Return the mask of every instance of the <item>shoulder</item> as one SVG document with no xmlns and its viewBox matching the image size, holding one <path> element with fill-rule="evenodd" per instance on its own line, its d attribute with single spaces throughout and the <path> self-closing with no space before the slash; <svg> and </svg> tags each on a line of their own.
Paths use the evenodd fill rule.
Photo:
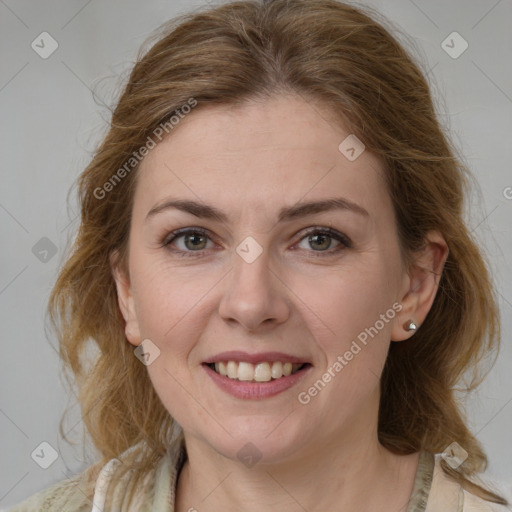
<svg viewBox="0 0 512 512">
<path fill-rule="evenodd" d="M 462 488 L 458 482 L 457 482 L 444 472 L 440 464 L 441 460 L 441 454 L 436 454 L 431 487 L 425 512 L 506 512 L 512 510 L 511 505 L 505 506 L 490 502 Z M 511 502 L 510 489 L 496 483 L 480 477 L 477 482 L 489 489 L 499 493 Z"/>
<path fill-rule="evenodd" d="M 45 512 L 49 511 L 72 512 L 90 512 L 92 505 L 92 497 L 94 493 L 94 468 L 90 467 L 81 474 L 73 477 L 62 480 L 34 494 L 25 500 L 2 512 Z"/>
<path fill-rule="evenodd" d="M 174 445 L 165 455 L 160 458 L 155 466 L 144 474 L 143 481 L 138 483 L 134 504 L 136 508 L 127 503 L 127 490 L 134 476 L 133 469 L 125 471 L 119 471 L 124 460 L 125 466 L 129 468 L 134 459 L 125 459 L 130 453 L 136 458 L 140 457 L 140 449 L 144 448 L 143 442 L 130 448 L 117 458 L 112 459 L 102 466 L 99 462 L 89 467 L 81 474 L 58 482 L 38 492 L 15 506 L 0 512 L 91 512 L 94 503 L 94 510 L 114 510 L 161 511 L 168 510 L 168 505 L 174 498 L 174 492 L 179 465 L 185 456 L 183 447 L 179 444 Z"/>
</svg>

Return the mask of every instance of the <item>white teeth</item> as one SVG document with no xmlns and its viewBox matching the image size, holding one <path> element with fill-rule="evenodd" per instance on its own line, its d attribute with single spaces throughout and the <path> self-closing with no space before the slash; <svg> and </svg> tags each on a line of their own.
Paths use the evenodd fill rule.
<svg viewBox="0 0 512 512">
<path fill-rule="evenodd" d="M 271 375 L 273 379 L 280 378 L 283 374 L 283 366 L 281 362 L 274 362 L 272 365 L 271 371 Z"/>
<path fill-rule="evenodd" d="M 254 369 L 254 380 L 258 382 L 266 382 L 271 380 L 271 371 L 269 363 L 263 362 L 265 363 L 260 363 L 255 366 Z"/>
<path fill-rule="evenodd" d="M 227 371 L 226 364 L 223 362 L 218 362 L 220 363 L 216 363 L 216 370 L 222 375 L 227 375 Z"/>
<path fill-rule="evenodd" d="M 238 366 L 238 380 L 245 381 L 249 381 L 254 380 L 254 367 L 252 364 L 244 362 L 240 362 Z"/>
<path fill-rule="evenodd" d="M 236 379 L 238 376 L 238 367 L 237 363 L 233 361 L 229 361 L 227 364 L 227 376 L 232 379 Z"/>
<path fill-rule="evenodd" d="M 278 361 L 274 362 L 262 362 L 255 365 L 247 362 L 242 362 L 228 361 L 226 362 L 219 362 L 215 363 L 215 371 L 219 374 L 235 380 L 246 381 L 267 382 L 273 379 L 277 379 L 285 376 L 289 376 L 303 366 L 302 364 L 293 364 L 289 362 L 282 363 Z"/>
</svg>

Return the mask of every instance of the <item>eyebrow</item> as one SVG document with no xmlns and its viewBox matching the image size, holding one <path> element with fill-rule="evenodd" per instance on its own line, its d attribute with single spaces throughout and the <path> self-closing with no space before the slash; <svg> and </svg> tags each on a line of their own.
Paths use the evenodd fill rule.
<svg viewBox="0 0 512 512">
<path fill-rule="evenodd" d="M 279 213 L 278 218 L 278 222 L 283 222 L 319 213 L 335 210 L 342 210 L 352 212 L 366 217 L 370 217 L 368 211 L 359 205 L 344 198 L 338 197 L 319 201 L 305 202 L 298 203 L 292 206 L 282 208 Z M 199 218 L 210 219 L 218 221 L 222 223 L 226 223 L 230 220 L 225 213 L 213 206 L 195 201 L 191 200 L 176 200 L 168 200 L 152 208 L 148 213 L 146 217 L 146 221 L 157 214 L 169 209 L 174 208 L 193 215 Z"/>
</svg>

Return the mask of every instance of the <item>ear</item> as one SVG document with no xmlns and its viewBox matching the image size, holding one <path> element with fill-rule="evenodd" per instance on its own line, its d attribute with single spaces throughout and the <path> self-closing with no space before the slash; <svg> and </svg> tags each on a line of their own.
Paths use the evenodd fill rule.
<svg viewBox="0 0 512 512">
<path fill-rule="evenodd" d="M 139 346 L 142 340 L 136 314 L 135 306 L 131 288 L 129 276 L 121 267 L 118 262 L 118 254 L 116 250 L 110 257 L 110 263 L 112 272 L 116 285 L 119 307 L 125 321 L 125 333 L 126 337 L 131 344 L 135 346 Z"/>
<path fill-rule="evenodd" d="M 391 334 L 391 341 L 402 341 L 411 337 L 415 332 L 406 329 L 407 324 L 412 320 L 419 330 L 435 299 L 444 265 L 448 256 L 448 247 L 442 235 L 436 231 L 432 231 L 427 234 L 424 247 L 413 255 L 413 260 L 405 277 L 401 301 L 402 308 L 396 317 Z"/>
</svg>

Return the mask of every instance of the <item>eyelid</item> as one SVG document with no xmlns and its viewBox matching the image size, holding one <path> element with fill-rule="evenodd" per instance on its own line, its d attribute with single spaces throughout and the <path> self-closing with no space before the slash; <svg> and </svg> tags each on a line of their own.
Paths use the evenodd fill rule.
<svg viewBox="0 0 512 512">
<path fill-rule="evenodd" d="M 190 226 L 191 227 L 180 228 L 172 231 L 166 234 L 161 243 L 162 246 L 168 245 L 172 241 L 181 235 L 186 234 L 191 232 L 194 233 L 199 233 L 207 236 L 212 239 L 211 234 L 208 229 L 198 227 Z"/>
<path fill-rule="evenodd" d="M 341 232 L 333 228 L 329 227 L 316 226 L 311 228 L 305 228 L 308 230 L 300 238 L 299 242 L 304 238 L 309 235 L 316 234 L 326 234 L 344 244 L 348 248 L 352 248 L 352 241 L 348 236 Z M 314 251 L 317 252 L 323 252 L 321 251 Z"/>
<path fill-rule="evenodd" d="M 299 240 L 293 244 L 296 245 L 308 236 L 315 234 L 325 234 L 339 242 L 345 248 L 352 248 L 353 244 L 349 237 L 343 233 L 333 228 L 325 226 L 311 226 L 298 232 L 295 236 L 299 236 Z M 191 226 L 174 230 L 166 235 L 160 245 L 164 248 L 170 246 L 171 242 L 175 241 L 179 237 L 188 233 L 197 233 L 202 235 L 215 242 L 215 238 L 207 228 Z M 172 252 L 181 256 L 199 257 L 204 256 L 205 250 L 191 251 L 183 251 L 179 249 L 168 249 Z M 324 254 L 327 255 L 333 255 L 340 251 L 337 249 L 332 250 L 320 251 L 306 251 L 314 254 L 320 257 Z"/>
</svg>

